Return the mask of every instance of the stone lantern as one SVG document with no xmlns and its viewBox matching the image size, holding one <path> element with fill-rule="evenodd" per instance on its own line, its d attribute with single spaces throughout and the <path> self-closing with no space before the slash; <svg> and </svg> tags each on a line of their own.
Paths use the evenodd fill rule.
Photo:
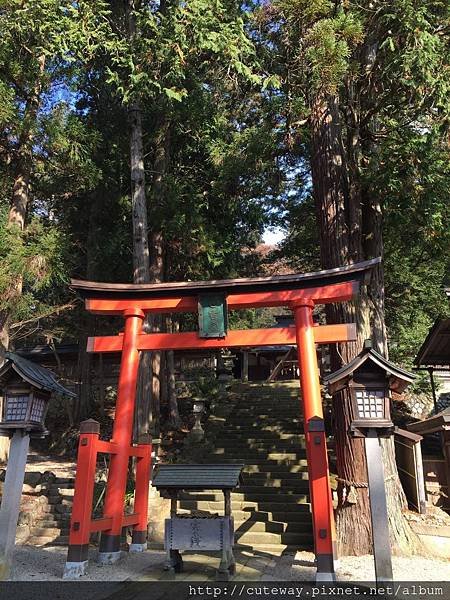
<svg viewBox="0 0 450 600">
<path fill-rule="evenodd" d="M 205 411 L 205 400 L 199 397 L 195 397 L 193 400 L 193 412 L 195 420 L 194 426 L 191 431 L 191 435 L 197 440 L 203 439 L 204 435 L 204 430 L 201 424 L 201 418 Z"/>
</svg>

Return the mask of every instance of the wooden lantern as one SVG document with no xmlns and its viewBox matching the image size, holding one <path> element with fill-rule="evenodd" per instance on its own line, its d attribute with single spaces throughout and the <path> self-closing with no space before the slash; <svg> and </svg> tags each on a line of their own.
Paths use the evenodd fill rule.
<svg viewBox="0 0 450 600">
<path fill-rule="evenodd" d="M 15 430 L 20 429 L 40 436 L 48 434 L 45 428 L 45 420 L 52 392 L 72 397 L 76 395 L 58 383 L 50 371 L 16 354 L 7 352 L 5 364 L 0 368 L 0 380 L 2 400 L 2 405 L 0 425 L 0 432 L 4 435 L 11 435 Z"/>
<path fill-rule="evenodd" d="M 369 429 L 376 429 L 379 436 L 385 437 L 393 434 L 394 427 L 390 413 L 390 391 L 401 393 L 414 379 L 413 375 L 389 362 L 372 348 L 370 341 L 366 341 L 363 351 L 349 363 L 325 378 L 330 393 L 335 394 L 345 388 L 349 390 L 352 401 L 354 418 L 351 424 L 349 433 L 355 437 L 365 437 Z"/>
</svg>

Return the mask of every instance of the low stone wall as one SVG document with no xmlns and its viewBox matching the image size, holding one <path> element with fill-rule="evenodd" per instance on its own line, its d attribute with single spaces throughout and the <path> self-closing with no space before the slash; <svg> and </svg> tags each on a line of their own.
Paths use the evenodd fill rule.
<svg viewBox="0 0 450 600">
<path fill-rule="evenodd" d="M 450 526 L 440 526 L 432 527 L 432 526 L 415 523 L 412 528 L 418 536 L 423 545 L 431 555 L 448 559 L 450 555 Z"/>
<path fill-rule="evenodd" d="M 16 544 L 25 544 L 31 535 L 31 530 L 36 526 L 42 517 L 48 510 L 49 505 L 47 495 L 47 491 L 49 486 L 56 478 L 53 473 L 47 471 L 43 473 L 37 472 L 26 472 L 25 475 L 16 535 Z M 6 471 L 2 470 L 0 473 L 0 498 L 1 498 Z"/>
</svg>

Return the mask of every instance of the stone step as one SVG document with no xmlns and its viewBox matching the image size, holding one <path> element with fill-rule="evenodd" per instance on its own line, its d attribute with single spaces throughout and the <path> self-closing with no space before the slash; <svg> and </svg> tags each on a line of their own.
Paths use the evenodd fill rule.
<svg viewBox="0 0 450 600">
<path fill-rule="evenodd" d="M 269 488 L 268 493 L 261 493 L 259 490 L 254 493 L 247 493 L 233 492 L 231 495 L 231 502 L 276 502 L 294 504 L 307 502 L 308 489 L 305 489 L 303 493 L 295 494 L 280 489 L 277 491 Z M 179 497 L 180 501 L 193 501 L 202 502 L 206 501 L 211 502 L 223 502 L 224 497 L 222 492 L 206 491 L 204 492 L 180 492 Z"/>
<path fill-rule="evenodd" d="M 243 470 L 250 473 L 249 469 L 253 468 L 253 471 L 258 469 L 266 472 L 277 473 L 280 467 L 290 467 L 301 466 L 301 461 L 304 459 L 283 459 L 266 461 L 262 458 L 246 457 L 231 457 L 228 455 L 210 455 L 208 462 L 208 464 L 225 464 L 244 465 Z M 304 470 L 304 465 L 302 468 L 297 470 Z"/>
<path fill-rule="evenodd" d="M 52 536 L 32 536 L 27 539 L 27 543 L 28 545 L 37 546 L 53 545 L 55 544 L 55 540 L 56 538 Z"/>
<path fill-rule="evenodd" d="M 312 533 L 312 524 L 311 520 L 307 521 L 300 521 L 291 523 L 267 521 L 260 521 L 249 519 L 241 521 L 234 521 L 235 531 L 239 533 L 250 532 L 255 532 L 284 533 Z"/>
<path fill-rule="evenodd" d="M 70 489 L 66 490 L 61 490 L 61 492 L 57 491 L 51 491 L 47 496 L 47 500 L 49 504 L 59 504 L 60 502 L 67 503 L 72 503 L 75 491 L 74 489 Z"/>
<path fill-rule="evenodd" d="M 260 401 L 240 403 L 234 406 L 234 410 L 232 414 L 236 414 L 237 411 L 252 410 L 256 414 L 265 410 L 271 410 L 278 406 L 282 410 L 294 410 L 301 411 L 301 405 L 299 399 L 291 399 L 287 400 L 281 399 L 274 399 L 270 401 Z"/>
<path fill-rule="evenodd" d="M 226 436 L 232 436 L 253 438 L 257 435 L 257 439 L 262 439 L 266 437 L 270 437 L 275 436 L 279 438 L 283 435 L 290 436 L 299 436 L 304 437 L 303 428 L 303 422 L 293 425 L 292 422 L 290 424 L 285 426 L 274 423 L 275 424 L 264 424 L 257 427 L 253 424 L 250 426 L 240 423 L 233 426 L 228 425 L 221 430 L 220 434 L 221 440 Z"/>
<path fill-rule="evenodd" d="M 222 430 L 216 444 L 229 442 L 231 443 L 235 442 L 258 443 L 270 443 L 274 442 L 293 443 L 303 443 L 305 439 L 304 433 L 285 433 L 281 431 L 255 431 L 255 428 L 244 432 L 240 430 L 234 431 Z"/>
<path fill-rule="evenodd" d="M 72 488 L 59 488 L 59 494 L 64 497 L 71 498 L 74 496 L 75 491 L 74 487 L 70 487 Z"/>
<path fill-rule="evenodd" d="M 299 403 L 287 404 L 282 404 L 275 402 L 271 404 L 250 406 L 251 405 L 237 407 L 229 414 L 228 421 L 236 420 L 238 416 L 252 416 L 256 418 L 263 415 L 275 415 L 282 418 L 285 415 L 295 415 L 295 417 L 302 417 L 303 414 Z"/>
<path fill-rule="evenodd" d="M 300 481 L 295 484 L 291 482 L 286 485 L 267 485 L 263 486 L 253 485 L 242 485 L 236 490 L 245 495 L 254 495 L 258 494 L 262 497 L 272 494 L 277 493 L 300 494 L 309 492 L 309 483 L 307 479 L 306 481 Z"/>
<path fill-rule="evenodd" d="M 295 473 L 304 472 L 307 468 L 306 459 L 302 459 L 282 461 L 273 461 L 269 462 L 262 459 L 247 460 L 246 458 L 238 460 L 239 459 L 224 457 L 223 455 L 213 456 L 211 454 L 207 462 L 213 464 L 244 464 L 243 473 L 252 473 L 267 474 L 271 476 L 279 477 L 285 473 Z"/>
<path fill-rule="evenodd" d="M 58 537 L 61 533 L 61 532 L 60 528 L 56 527 L 51 527 L 37 526 L 32 528 L 31 533 L 33 537 Z"/>
<path fill-rule="evenodd" d="M 238 510 L 234 510 L 232 514 L 235 522 L 235 527 L 237 523 L 241 526 L 246 522 L 250 528 L 252 523 L 274 524 L 288 528 L 291 525 L 301 528 L 303 523 L 307 527 L 312 526 L 312 519 L 309 504 L 301 504 L 290 507 L 285 511 L 283 507 L 280 511 L 270 512 L 272 511 L 260 511 L 253 508 Z M 178 507 L 177 514 L 191 514 L 190 509 L 182 508 Z M 208 511 L 213 515 L 223 515 L 223 505 L 222 509 L 217 511 Z"/>
<path fill-rule="evenodd" d="M 288 419 L 283 416 L 267 415 L 260 418 L 255 416 L 243 416 L 238 419 L 228 421 L 227 426 L 228 429 L 252 429 L 253 433 L 257 433 L 259 431 L 269 427 L 277 427 L 287 432 L 297 432 L 297 433 L 303 429 L 303 419 L 296 416 L 290 416 Z"/>
<path fill-rule="evenodd" d="M 70 525 L 70 519 L 66 518 L 58 519 L 54 519 L 46 518 L 38 520 L 39 527 L 48 528 L 68 529 Z"/>
<path fill-rule="evenodd" d="M 292 500 L 287 503 L 286 501 L 253 501 L 249 500 L 241 501 L 231 501 L 231 507 L 232 511 L 238 510 L 240 511 L 254 509 L 256 511 L 279 512 L 285 510 L 288 505 L 291 508 L 303 504 L 308 504 L 309 502 L 308 496 L 304 495 L 305 496 L 298 496 L 298 500 Z M 202 510 L 216 512 L 222 514 L 224 507 L 223 501 L 206 501 L 184 500 L 180 500 L 179 505 L 181 509 L 196 510 Z"/>
<path fill-rule="evenodd" d="M 74 489 L 74 481 L 70 482 L 60 483 L 52 483 L 49 487 L 50 490 L 70 490 Z"/>
<path fill-rule="evenodd" d="M 58 494 L 59 495 L 49 495 L 47 498 L 48 504 L 53 505 L 59 505 L 71 507 L 73 502 L 73 497 L 69 497 L 67 498 L 62 496 Z"/>
<path fill-rule="evenodd" d="M 287 525 L 293 523 L 311 523 L 312 516 L 311 518 L 310 506 L 307 504 L 302 504 L 291 507 L 283 507 L 279 510 L 275 511 L 265 511 L 249 509 L 247 510 L 237 510 L 232 513 L 236 522 L 251 521 L 268 523 L 273 522 L 283 523 Z"/>
<path fill-rule="evenodd" d="M 307 460 L 305 458 L 294 461 L 289 461 L 285 463 L 278 464 L 274 463 L 270 464 L 265 461 L 253 461 L 250 463 L 244 465 L 243 474 L 264 474 L 271 477 L 277 477 L 284 476 L 285 474 L 289 476 L 300 472 L 304 472 L 307 468 Z M 227 463 L 227 460 L 223 458 L 223 462 Z M 228 462 L 234 462 L 233 460 Z"/>
<path fill-rule="evenodd" d="M 295 482 L 289 481 L 288 485 L 249 485 L 245 484 L 240 486 L 231 494 L 231 499 L 240 500 L 243 495 L 246 499 L 250 496 L 255 497 L 267 498 L 268 495 L 276 495 L 283 494 L 292 495 L 309 493 L 309 481 L 307 480 L 299 480 Z M 188 499 L 211 500 L 222 500 L 224 496 L 221 491 L 211 490 L 204 490 L 200 491 L 188 491 L 180 493 L 180 498 Z"/>
<path fill-rule="evenodd" d="M 215 450 L 210 454 L 216 458 L 222 456 L 227 459 L 232 459 L 238 462 L 244 459 L 246 463 L 252 463 L 254 458 L 256 459 L 255 463 L 256 465 L 258 460 L 263 460 L 269 464 L 272 461 L 285 461 L 305 458 L 306 454 L 306 450 L 302 449 L 299 449 L 295 451 L 287 452 L 266 452 L 263 450 L 241 450 L 238 448 L 226 452 L 222 449 Z"/>
<path fill-rule="evenodd" d="M 278 408 L 281 410 L 288 412 L 295 412 L 298 416 L 301 411 L 301 406 L 300 402 L 296 401 L 288 403 L 279 402 L 275 401 L 263 403 L 263 402 L 248 403 L 236 405 L 230 414 L 230 418 L 232 418 L 239 414 L 250 413 L 255 416 L 262 414 L 275 412 L 276 414 Z"/>
<path fill-rule="evenodd" d="M 250 405 L 256 406 L 262 404 L 270 404 L 274 401 L 278 401 L 284 404 L 290 404 L 294 403 L 299 404 L 300 399 L 300 395 L 297 390 L 290 394 L 279 394 L 271 396 L 270 394 L 262 394 L 246 395 L 240 400 L 238 400 L 235 406 Z"/>
<path fill-rule="evenodd" d="M 292 485 L 296 485 L 301 482 L 308 480 L 308 472 L 306 466 L 305 466 L 303 471 L 292 473 L 287 472 L 282 474 L 260 473 L 251 473 L 243 472 L 242 477 L 243 485 L 252 485 L 266 487 L 266 486 L 279 487 Z"/>
<path fill-rule="evenodd" d="M 292 545 L 304 548 L 310 548 L 312 543 L 312 536 L 310 532 L 302 533 L 283 533 L 281 534 L 265 532 L 247 532 L 243 534 L 235 533 L 235 539 L 238 544 L 246 544 L 254 546 L 259 546 L 281 544 Z"/>
<path fill-rule="evenodd" d="M 284 544 L 266 544 L 262 545 L 254 544 L 250 545 L 248 544 L 244 544 L 239 542 L 235 544 L 234 549 L 237 552 L 245 552 L 262 553 L 265 555 L 269 554 L 270 555 L 278 556 L 287 555 L 295 555 L 299 549 L 312 550 L 313 545 L 304 548 L 300 548 L 297 546 L 292 546 Z"/>
<path fill-rule="evenodd" d="M 58 546 L 67 546 L 69 542 L 69 536 L 67 535 L 61 535 L 61 536 L 53 541 L 53 545 Z"/>
<path fill-rule="evenodd" d="M 215 450 L 217 453 L 221 452 L 225 453 L 230 450 L 247 451 L 261 451 L 270 452 L 283 451 L 290 452 L 291 450 L 304 449 L 305 447 L 305 442 L 300 442 L 296 440 L 292 441 L 288 440 L 259 441 L 249 442 L 243 439 L 236 438 L 224 441 L 218 440 L 215 446 Z"/>
<path fill-rule="evenodd" d="M 57 516 L 60 515 L 64 515 L 66 516 L 70 514 L 72 509 L 72 503 L 68 504 L 50 504 L 43 507 L 43 512 Z"/>
</svg>

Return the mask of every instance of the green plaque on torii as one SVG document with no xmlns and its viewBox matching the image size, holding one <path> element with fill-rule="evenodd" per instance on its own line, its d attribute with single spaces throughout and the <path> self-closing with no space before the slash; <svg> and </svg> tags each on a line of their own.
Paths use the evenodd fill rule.
<svg viewBox="0 0 450 600">
<path fill-rule="evenodd" d="M 226 299 L 225 294 L 206 294 L 199 295 L 198 306 L 199 330 L 199 337 L 204 338 L 223 338 L 227 335 L 228 319 Z"/>
</svg>

